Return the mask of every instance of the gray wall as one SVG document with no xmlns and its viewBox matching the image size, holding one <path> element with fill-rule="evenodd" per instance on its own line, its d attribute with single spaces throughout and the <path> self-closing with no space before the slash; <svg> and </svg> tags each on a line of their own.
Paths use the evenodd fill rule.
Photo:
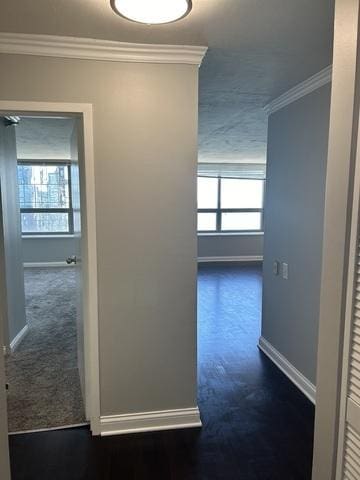
<svg viewBox="0 0 360 480">
<path fill-rule="evenodd" d="M 0 78 L 0 99 L 64 102 L 92 102 L 94 109 L 95 187 L 96 193 L 99 300 L 101 415 L 193 407 L 196 403 L 196 211 L 198 67 L 188 65 L 134 64 L 12 55 L 0 55 L 0 67 L 7 75 Z"/>
<path fill-rule="evenodd" d="M 312 383 L 316 384 L 316 373 L 322 245 L 326 167 L 330 100 L 330 85 L 326 85 L 270 116 L 268 135 L 268 157 L 265 220 L 263 309 L 262 336 L 269 342 Z M 273 260 L 289 263 L 289 280 L 284 280 L 281 276 L 275 276 L 272 271 Z"/>
<path fill-rule="evenodd" d="M 62 237 L 34 236 L 23 236 L 22 239 L 23 259 L 24 263 L 60 262 L 64 262 L 67 257 L 73 254 L 74 246 L 74 240 L 73 236 Z"/>
<path fill-rule="evenodd" d="M 263 256 L 263 235 L 225 235 L 221 236 L 217 235 L 210 235 L 198 235 L 198 257 L 220 257 L 249 256 Z"/>
<path fill-rule="evenodd" d="M 198 257 L 210 257 L 263 256 L 263 235 L 226 235 L 222 236 L 210 235 L 198 235 Z M 73 236 L 63 237 L 28 237 L 24 236 L 22 241 L 23 249 L 23 257 L 25 263 L 34 262 L 63 262 L 65 258 L 72 254 L 73 246 Z"/>
<path fill-rule="evenodd" d="M 222 236 L 210 235 L 198 235 L 198 257 L 208 257 L 263 256 L 263 235 L 226 235 Z M 42 237 L 24 236 L 22 240 L 23 252 L 24 263 L 63 262 L 68 256 L 73 254 L 73 243 L 74 241 L 72 236 L 55 237 L 47 236 Z"/>
</svg>

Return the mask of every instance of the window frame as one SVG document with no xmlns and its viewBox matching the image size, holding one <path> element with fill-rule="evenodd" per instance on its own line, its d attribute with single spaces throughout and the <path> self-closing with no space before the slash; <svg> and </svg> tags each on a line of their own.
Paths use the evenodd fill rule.
<svg viewBox="0 0 360 480">
<path fill-rule="evenodd" d="M 264 229 L 264 210 L 265 188 L 265 179 L 229 177 L 231 176 L 222 177 L 221 175 L 216 176 L 197 175 L 197 178 L 217 178 L 217 208 L 197 208 L 197 214 L 202 213 L 216 213 L 216 230 L 197 230 L 197 234 L 224 234 L 222 235 L 231 234 L 244 234 L 263 233 Z M 262 208 L 221 208 L 221 179 L 250 180 L 255 180 L 262 181 L 263 187 L 262 197 L 263 201 Z M 260 229 L 244 230 L 222 230 L 221 227 L 222 213 L 260 213 Z"/>
<path fill-rule="evenodd" d="M 70 160 L 61 161 L 63 160 L 18 160 L 17 166 L 25 165 L 26 166 L 66 166 L 68 173 L 69 206 L 66 208 L 20 208 L 20 216 L 21 234 L 23 237 L 34 236 L 70 236 L 74 235 L 74 221 L 72 197 L 72 191 L 71 162 Z M 40 231 L 26 232 L 22 232 L 22 222 L 21 215 L 24 213 L 67 213 L 68 217 L 68 225 L 69 227 L 68 231 L 56 231 L 38 232 Z M 20 193 L 19 195 L 19 203 L 20 201 Z"/>
</svg>

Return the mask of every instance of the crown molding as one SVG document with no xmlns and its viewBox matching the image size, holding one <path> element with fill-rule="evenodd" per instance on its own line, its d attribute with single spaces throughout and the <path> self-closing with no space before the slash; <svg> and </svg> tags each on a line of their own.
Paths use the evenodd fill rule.
<svg viewBox="0 0 360 480">
<path fill-rule="evenodd" d="M 268 104 L 264 108 L 265 112 L 269 115 L 277 111 L 301 98 L 323 86 L 326 84 L 331 82 L 332 74 L 332 66 L 330 65 L 316 74 L 292 88 L 277 98 L 273 100 Z"/>
<path fill-rule="evenodd" d="M 207 51 L 207 47 L 199 46 L 150 44 L 140 44 L 85 38 L 45 35 L 13 33 L 0 32 L 0 53 L 57 57 L 119 62 L 175 64 L 181 64 L 200 65 Z"/>
</svg>

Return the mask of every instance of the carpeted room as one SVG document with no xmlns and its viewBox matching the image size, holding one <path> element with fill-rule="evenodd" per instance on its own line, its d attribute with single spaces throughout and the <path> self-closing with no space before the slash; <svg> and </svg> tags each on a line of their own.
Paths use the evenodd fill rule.
<svg viewBox="0 0 360 480">
<path fill-rule="evenodd" d="M 77 149 L 77 137 L 76 122 L 70 118 L 9 117 L 7 129 L 12 128 L 14 135 L 11 187 L 9 193 L 18 196 L 13 200 L 14 216 L 4 221 L 5 233 L 22 232 L 16 238 L 16 242 L 9 242 L 5 248 L 5 269 L 7 305 L 7 338 L 6 372 L 9 433 L 15 433 L 82 424 L 86 422 L 79 370 L 79 365 L 82 361 L 78 338 L 80 285 L 79 271 L 66 264 L 65 259 L 75 253 L 78 245 L 74 238 L 74 213 L 73 204 L 76 200 L 75 194 L 79 192 L 79 184 L 74 166 Z M 15 252 L 17 257 L 16 269 L 12 256 Z M 19 222 L 14 222 L 15 215 Z"/>
<path fill-rule="evenodd" d="M 64 426 L 82 424 L 86 422 L 77 364 L 77 351 L 75 271 L 71 268 L 53 268 L 24 268 L 25 283 L 26 315 L 29 328 L 26 336 L 15 351 L 6 357 L 6 373 L 9 386 L 8 395 L 8 417 L 10 433 L 59 427 Z"/>
</svg>

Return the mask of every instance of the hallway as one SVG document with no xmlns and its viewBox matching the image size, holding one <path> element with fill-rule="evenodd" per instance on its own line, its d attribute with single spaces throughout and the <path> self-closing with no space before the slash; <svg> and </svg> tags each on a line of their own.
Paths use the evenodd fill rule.
<svg viewBox="0 0 360 480">
<path fill-rule="evenodd" d="M 199 267 L 198 284 L 198 313 L 199 403 L 203 425 L 202 429 L 179 430 L 114 437 L 92 438 L 87 428 L 14 436 L 10 437 L 10 449 L 14 480 L 47 480 L 51 478 L 58 480 L 105 480 L 109 479 L 164 480 L 311 480 L 314 407 L 282 373 L 257 348 L 261 311 L 261 266 L 216 266 L 204 265 Z"/>
</svg>

